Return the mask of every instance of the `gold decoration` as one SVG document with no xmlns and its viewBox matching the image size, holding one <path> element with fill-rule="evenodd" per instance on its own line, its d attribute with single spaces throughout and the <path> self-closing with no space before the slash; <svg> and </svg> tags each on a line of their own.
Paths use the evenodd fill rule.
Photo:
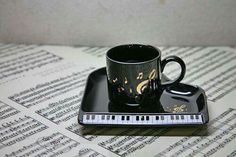
<svg viewBox="0 0 236 157">
<path fill-rule="evenodd" d="M 139 78 L 141 80 L 143 77 L 143 72 L 140 72 L 137 77 L 137 81 Z"/>
<path fill-rule="evenodd" d="M 122 87 L 118 87 L 117 89 L 120 94 L 122 91 L 124 91 L 124 88 Z"/>
<path fill-rule="evenodd" d="M 118 81 L 118 79 L 116 78 L 112 80 L 113 82 L 114 83 Z"/>
<path fill-rule="evenodd" d="M 123 83 L 127 84 L 128 82 L 127 78 L 125 76 L 125 82 Z"/>
<path fill-rule="evenodd" d="M 129 92 L 132 93 L 132 89 L 130 87 Z"/>
<path fill-rule="evenodd" d="M 147 78 L 151 79 L 155 79 L 157 74 L 156 69 L 153 69 L 149 75 L 149 77 Z"/>
<path fill-rule="evenodd" d="M 117 89 L 120 94 L 121 90 L 120 87 L 119 89 L 118 87 Z"/>
<path fill-rule="evenodd" d="M 140 83 L 138 85 L 136 89 L 136 90 L 139 94 L 143 94 L 142 93 L 147 86 L 149 82 L 149 80 L 145 80 Z"/>
<path fill-rule="evenodd" d="M 183 104 L 181 105 L 174 105 L 173 109 L 172 110 L 173 113 L 177 113 L 187 111 L 187 106 Z"/>
<path fill-rule="evenodd" d="M 143 94 L 142 93 L 147 86 L 149 82 L 151 79 L 155 79 L 157 75 L 156 69 L 153 69 L 150 73 L 148 79 L 143 81 L 140 83 L 138 85 L 136 89 L 136 90 L 139 94 Z M 138 77 L 141 76 L 141 72 L 140 74 L 139 72 L 140 75 L 137 77 L 137 79 L 141 77 Z M 142 76 L 143 78 L 143 74 L 142 72 Z"/>
</svg>

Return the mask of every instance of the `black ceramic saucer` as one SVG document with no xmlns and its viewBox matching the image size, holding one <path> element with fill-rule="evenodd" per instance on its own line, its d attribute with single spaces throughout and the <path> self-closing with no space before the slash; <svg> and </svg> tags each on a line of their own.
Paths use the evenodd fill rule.
<svg viewBox="0 0 236 157">
<path fill-rule="evenodd" d="M 88 78 L 85 90 L 80 109 L 78 118 L 78 122 L 83 125 L 120 126 L 126 125 L 131 126 L 163 126 L 170 125 L 174 126 L 181 125 L 201 125 L 207 123 L 209 119 L 207 107 L 207 103 L 205 94 L 204 90 L 199 87 L 180 83 L 174 86 L 171 86 L 165 89 L 156 103 L 152 103 L 145 106 L 131 106 L 112 104 L 108 98 L 106 68 L 101 68 L 91 73 Z M 168 81 L 167 77 L 164 74 L 162 77 L 162 81 Z"/>
</svg>

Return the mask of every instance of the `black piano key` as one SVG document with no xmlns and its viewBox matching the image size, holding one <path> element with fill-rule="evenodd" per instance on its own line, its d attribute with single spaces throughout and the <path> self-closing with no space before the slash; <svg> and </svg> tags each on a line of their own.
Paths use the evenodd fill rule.
<svg viewBox="0 0 236 157">
<path fill-rule="evenodd" d="M 110 115 L 107 115 L 107 118 L 105 119 L 110 120 Z"/>
<path fill-rule="evenodd" d="M 105 115 L 102 115 L 101 119 L 104 120 L 105 119 Z"/>
<path fill-rule="evenodd" d="M 122 115 L 121 120 L 125 120 L 125 116 L 123 116 Z"/>
<path fill-rule="evenodd" d="M 126 116 L 126 120 L 129 121 L 130 120 L 130 116 Z"/>
<path fill-rule="evenodd" d="M 171 116 L 171 120 L 174 120 L 174 116 L 172 114 Z"/>
<path fill-rule="evenodd" d="M 95 115 L 92 115 L 92 120 L 96 119 L 95 118 Z"/>
<path fill-rule="evenodd" d="M 112 116 L 112 120 L 115 120 L 115 116 L 113 114 Z"/>
<path fill-rule="evenodd" d="M 161 116 L 161 120 L 164 120 L 164 116 Z"/>
<path fill-rule="evenodd" d="M 142 122 L 144 120 L 144 116 L 142 116 L 141 118 Z"/>
<path fill-rule="evenodd" d="M 146 120 L 149 121 L 149 116 L 146 116 Z"/>
<path fill-rule="evenodd" d="M 199 119 L 199 115 L 195 115 L 196 119 Z"/>
<path fill-rule="evenodd" d="M 139 116 L 136 116 L 136 121 L 139 121 Z"/>
<path fill-rule="evenodd" d="M 190 115 L 190 119 L 194 119 L 194 116 L 192 115 Z"/>
<path fill-rule="evenodd" d="M 176 115 L 176 120 L 179 120 L 179 115 Z"/>
<path fill-rule="evenodd" d="M 159 116 L 156 116 L 156 120 L 159 120 Z"/>
<path fill-rule="evenodd" d="M 89 120 L 90 119 L 90 115 L 86 115 L 86 120 Z"/>
<path fill-rule="evenodd" d="M 183 120 L 184 119 L 184 115 L 181 115 L 181 119 Z"/>
</svg>

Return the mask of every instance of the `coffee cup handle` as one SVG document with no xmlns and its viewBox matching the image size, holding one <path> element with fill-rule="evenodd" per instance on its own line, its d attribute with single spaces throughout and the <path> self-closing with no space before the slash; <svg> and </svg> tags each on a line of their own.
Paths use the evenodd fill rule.
<svg viewBox="0 0 236 157">
<path fill-rule="evenodd" d="M 163 83 L 160 85 L 165 86 L 173 85 L 178 83 L 184 78 L 186 71 L 186 67 L 184 61 L 180 58 L 176 56 L 168 56 L 168 57 L 162 60 L 161 63 L 161 72 L 163 72 L 165 67 L 167 63 L 172 62 L 177 62 L 181 67 L 181 72 L 180 74 L 176 79 L 168 81 L 169 82 Z"/>
</svg>

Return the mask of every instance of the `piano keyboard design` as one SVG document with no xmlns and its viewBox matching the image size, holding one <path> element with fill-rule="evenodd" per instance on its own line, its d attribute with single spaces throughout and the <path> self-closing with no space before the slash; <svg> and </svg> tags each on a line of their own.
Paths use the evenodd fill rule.
<svg viewBox="0 0 236 157">
<path fill-rule="evenodd" d="M 203 122 L 202 115 L 195 114 L 187 115 L 107 115 L 103 114 L 103 115 L 88 114 L 83 116 L 83 123 L 86 124 L 109 124 L 114 125 L 112 124 L 119 125 L 174 125 L 172 124 L 178 125 L 182 125 L 199 124 L 203 124 Z"/>
</svg>

